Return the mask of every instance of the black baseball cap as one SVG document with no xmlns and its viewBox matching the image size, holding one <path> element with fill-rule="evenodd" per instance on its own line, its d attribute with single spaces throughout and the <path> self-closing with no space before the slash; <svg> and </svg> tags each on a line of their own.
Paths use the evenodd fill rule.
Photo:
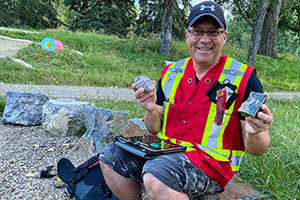
<svg viewBox="0 0 300 200">
<path fill-rule="evenodd" d="M 205 16 L 211 16 L 215 18 L 219 24 L 222 29 L 226 30 L 226 23 L 223 10 L 219 5 L 211 1 L 204 1 L 192 7 L 190 14 L 188 18 L 187 24 L 187 28 L 192 26 L 200 17 Z"/>
</svg>

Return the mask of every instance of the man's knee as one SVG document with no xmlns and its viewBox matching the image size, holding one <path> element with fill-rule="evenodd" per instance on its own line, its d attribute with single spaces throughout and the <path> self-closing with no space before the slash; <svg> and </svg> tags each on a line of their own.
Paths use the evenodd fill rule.
<svg viewBox="0 0 300 200">
<path fill-rule="evenodd" d="M 162 182 L 161 182 L 155 177 L 151 174 L 149 173 L 145 173 L 143 176 L 143 180 L 144 184 L 147 194 L 147 195 L 149 199 L 153 199 L 153 197 L 158 196 L 160 192 L 159 190 L 163 184 Z"/>
<path fill-rule="evenodd" d="M 188 196 L 184 193 L 178 192 L 170 188 L 155 177 L 151 174 L 150 173 L 146 173 L 143 175 L 143 179 L 148 199 L 152 200 L 159 199 L 163 199 L 170 200 L 168 199 L 177 200 L 187 200 L 188 198 Z"/>
</svg>

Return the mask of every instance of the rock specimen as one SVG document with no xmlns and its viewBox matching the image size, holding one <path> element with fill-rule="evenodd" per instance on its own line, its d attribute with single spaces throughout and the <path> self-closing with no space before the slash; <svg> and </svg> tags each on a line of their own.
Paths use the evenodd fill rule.
<svg viewBox="0 0 300 200">
<path fill-rule="evenodd" d="M 155 86 L 152 80 L 148 77 L 144 75 L 140 75 L 142 76 L 138 76 L 135 80 L 135 87 L 136 89 L 143 88 L 144 88 L 144 92 L 147 93 L 148 93 L 154 90 L 155 88 Z"/>
<path fill-rule="evenodd" d="M 266 99 L 266 95 L 262 93 L 254 92 L 252 91 L 249 96 L 247 100 L 244 102 L 238 110 L 242 116 L 246 117 L 249 116 L 256 117 L 257 114 L 261 106 L 265 101 Z"/>
</svg>

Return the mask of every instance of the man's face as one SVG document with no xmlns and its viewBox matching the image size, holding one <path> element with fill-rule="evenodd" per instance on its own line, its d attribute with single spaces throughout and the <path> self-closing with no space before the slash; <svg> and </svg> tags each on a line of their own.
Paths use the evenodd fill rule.
<svg viewBox="0 0 300 200">
<path fill-rule="evenodd" d="M 205 16 L 199 19 L 190 29 L 190 31 L 186 31 L 186 41 L 188 45 L 189 50 L 193 59 L 194 63 L 201 66 L 211 66 L 215 65 L 219 58 L 221 54 L 222 48 L 226 40 L 227 32 L 222 33 L 220 28 L 219 28 L 218 24 L 214 18 Z M 207 33 L 203 34 L 203 31 Z M 198 34 L 201 33 L 202 31 L 202 34 Z"/>
</svg>

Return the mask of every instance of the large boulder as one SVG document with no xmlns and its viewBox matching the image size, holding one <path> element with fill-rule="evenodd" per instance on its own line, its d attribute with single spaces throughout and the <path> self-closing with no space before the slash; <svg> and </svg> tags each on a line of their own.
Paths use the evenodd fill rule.
<svg viewBox="0 0 300 200">
<path fill-rule="evenodd" d="M 87 106 L 84 111 L 86 122 L 86 130 L 85 134 L 81 138 L 79 144 L 80 153 L 83 153 L 85 158 L 93 156 L 97 153 L 101 152 L 102 148 L 108 143 L 113 141 L 116 136 L 123 135 L 125 126 L 126 126 L 128 119 L 128 113 L 124 111 L 113 110 L 97 107 Z"/>
<path fill-rule="evenodd" d="M 85 124 L 85 118 L 84 111 L 87 106 L 93 106 L 93 104 L 89 102 L 83 102 L 77 101 L 73 99 L 63 98 L 64 99 L 50 100 L 44 105 L 43 110 L 42 119 L 43 117 L 43 129 L 49 132 L 54 135 L 59 136 L 65 136 L 76 135 Z"/>
<path fill-rule="evenodd" d="M 29 126 L 40 125 L 42 124 L 42 114 L 43 106 L 49 99 L 49 97 L 40 94 L 36 94 L 18 91 L 8 91 L 6 97 L 6 103 L 2 119 L 3 124 L 9 124 Z"/>
</svg>

